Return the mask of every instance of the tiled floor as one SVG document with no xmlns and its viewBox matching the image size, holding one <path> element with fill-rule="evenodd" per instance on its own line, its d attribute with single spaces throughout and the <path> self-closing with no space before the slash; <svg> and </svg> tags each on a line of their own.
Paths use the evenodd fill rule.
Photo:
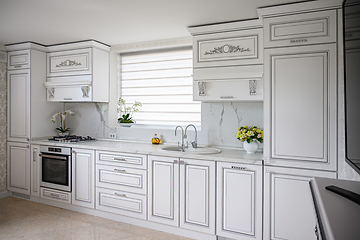
<svg viewBox="0 0 360 240">
<path fill-rule="evenodd" d="M 106 219 L 50 206 L 12 197 L 0 198 L 0 239 L 3 240 L 13 239 L 40 240 L 46 239 L 47 240 L 59 239 L 74 240 L 82 239 L 87 240 L 99 239 L 113 240 L 117 239 L 132 240 L 138 239 L 143 240 L 190 240 L 190 239 L 166 233 Z"/>
</svg>

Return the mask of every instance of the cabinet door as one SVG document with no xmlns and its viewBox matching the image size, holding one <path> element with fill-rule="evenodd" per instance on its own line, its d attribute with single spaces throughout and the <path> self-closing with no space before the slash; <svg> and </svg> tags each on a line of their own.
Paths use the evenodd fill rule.
<svg viewBox="0 0 360 240">
<path fill-rule="evenodd" d="M 337 125 L 336 119 L 337 113 L 337 88 L 336 81 L 337 77 L 336 50 L 336 44 L 326 44 L 328 45 L 272 49 L 265 50 L 267 62 L 265 66 L 265 92 L 269 94 L 265 98 L 264 109 L 271 108 L 270 119 L 264 119 L 270 125 L 265 127 L 265 142 L 264 150 L 265 156 L 269 155 L 266 150 L 271 149 L 269 165 L 283 166 L 320 169 L 336 170 L 336 146 L 337 137 L 336 133 Z"/>
<path fill-rule="evenodd" d="M 217 166 L 217 235 L 228 238 L 241 240 L 246 239 L 262 239 L 262 166 L 258 166 L 219 162 L 218 161 Z"/>
<path fill-rule="evenodd" d="M 180 227 L 210 234 L 215 234 L 215 176 L 215 161 L 207 161 L 187 159 L 180 159 Z"/>
<path fill-rule="evenodd" d="M 148 174 L 149 178 L 148 185 L 149 192 L 148 205 L 148 219 L 152 221 L 165 224 L 174 226 L 178 226 L 179 222 L 179 178 L 179 169 L 178 158 L 164 157 L 152 156 L 148 156 L 148 169 L 149 167 Z"/>
<path fill-rule="evenodd" d="M 28 195 L 30 195 L 30 149 L 29 145 L 24 143 L 20 143 L 8 142 L 7 146 L 8 162 L 7 170 L 8 174 L 8 190 L 10 191 Z"/>
<path fill-rule="evenodd" d="M 319 177 L 336 178 L 336 172 L 331 172 L 317 171 L 296 169 L 272 167 L 265 167 L 264 182 L 264 239 L 279 240 L 289 239 L 294 240 L 317 240 L 314 230 L 317 223 L 309 183 L 312 177 Z"/>
<path fill-rule="evenodd" d="M 8 140 L 12 141 L 16 141 L 25 142 L 29 140 L 30 136 L 30 72 L 29 68 L 24 70 L 20 70 L 8 71 L 7 75 L 8 87 Z"/>
<path fill-rule="evenodd" d="M 30 50 L 24 50 L 20 51 L 16 51 L 10 52 L 8 54 L 8 70 L 23 69 L 30 68 Z"/>
<path fill-rule="evenodd" d="M 77 149 L 73 149 L 72 158 L 72 204 L 85 207 L 94 208 L 94 150 Z"/>
<path fill-rule="evenodd" d="M 92 48 L 85 48 L 85 49 L 62 51 L 57 52 L 47 53 L 47 77 L 62 76 L 81 75 L 88 74 L 92 74 Z"/>
<path fill-rule="evenodd" d="M 30 159 L 31 157 L 30 165 L 31 165 L 30 169 L 31 171 L 31 195 L 33 196 L 40 197 L 40 161 L 39 157 L 40 151 L 40 146 L 38 145 L 31 145 L 31 154 Z"/>
</svg>

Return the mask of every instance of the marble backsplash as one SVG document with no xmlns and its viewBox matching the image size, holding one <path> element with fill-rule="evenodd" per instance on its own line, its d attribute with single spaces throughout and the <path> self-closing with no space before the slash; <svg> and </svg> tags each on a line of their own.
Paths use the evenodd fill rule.
<svg viewBox="0 0 360 240">
<path fill-rule="evenodd" d="M 239 126 L 248 125 L 255 125 L 263 129 L 263 103 L 246 103 L 230 102 L 228 103 L 202 103 L 202 123 L 201 128 L 198 132 L 198 140 L 199 144 L 233 147 L 242 147 L 242 143 L 236 139 L 236 131 Z M 100 103 L 65 103 L 65 109 L 71 109 L 75 112 L 75 116 L 67 118 L 67 127 L 71 127 L 71 134 L 88 135 L 99 138 L 108 138 L 110 133 L 116 132 L 118 139 L 123 139 L 137 141 L 150 141 L 155 133 L 162 137 L 165 142 L 174 143 L 180 141 L 179 134 L 176 138 L 174 135 L 174 127 L 170 128 L 167 127 L 163 128 L 158 127 L 152 128 L 147 128 L 139 126 L 134 126 L 130 128 L 126 128 L 118 126 L 109 126 L 108 112 L 109 110 L 108 104 Z M 188 139 L 190 142 L 194 137 L 194 131 L 189 128 Z"/>
</svg>

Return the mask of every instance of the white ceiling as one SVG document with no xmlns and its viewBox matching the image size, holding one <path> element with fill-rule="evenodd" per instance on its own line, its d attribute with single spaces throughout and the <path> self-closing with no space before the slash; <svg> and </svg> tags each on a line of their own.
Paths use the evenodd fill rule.
<svg viewBox="0 0 360 240">
<path fill-rule="evenodd" d="M 300 0 L 0 0 L 0 44 L 4 45 L 19 42 L 31 41 L 47 45 L 84 40 L 94 39 L 107 44 L 113 45 L 167 39 L 191 36 L 186 28 L 190 26 L 257 18 L 256 8 L 261 7 L 298 1 Z"/>
</svg>

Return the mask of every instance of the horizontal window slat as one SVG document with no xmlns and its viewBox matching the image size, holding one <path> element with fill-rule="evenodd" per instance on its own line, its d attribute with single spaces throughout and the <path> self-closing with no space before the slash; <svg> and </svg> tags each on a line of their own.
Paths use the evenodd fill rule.
<svg viewBox="0 0 360 240">
<path fill-rule="evenodd" d="M 190 77 L 185 77 L 181 78 L 177 78 L 157 79 L 149 79 L 145 80 L 141 79 L 137 80 L 123 80 L 121 83 L 121 87 L 125 88 L 140 87 L 150 87 L 177 86 L 183 86 L 185 85 L 192 86 L 193 82 L 192 78 Z"/>
<path fill-rule="evenodd" d="M 180 95 L 185 95 L 192 91 L 192 86 L 180 86 L 176 87 L 162 87 L 154 88 L 156 87 L 142 88 L 128 88 L 122 89 L 122 94 L 123 96 L 146 95 L 173 95 L 171 94 Z"/>
<path fill-rule="evenodd" d="M 172 121 L 192 121 L 190 120 L 200 121 L 201 119 L 201 114 L 199 113 L 186 113 L 188 114 L 180 113 L 172 113 L 174 112 L 166 113 L 158 113 L 158 114 L 142 112 L 137 112 L 133 114 L 133 118 L 137 120 L 135 121 L 148 120 L 156 120 L 158 119 Z"/>
<path fill-rule="evenodd" d="M 144 112 L 152 113 L 161 112 L 169 112 L 185 113 L 183 114 L 190 113 L 194 113 L 199 112 L 199 107 L 200 103 L 195 103 L 193 104 L 143 104 L 141 108 L 141 111 Z"/>
<path fill-rule="evenodd" d="M 148 120 L 144 121 L 139 121 L 135 122 L 138 124 L 155 125 L 173 126 L 178 125 L 184 126 L 184 127 L 188 125 L 189 124 L 194 124 L 196 126 L 201 126 L 201 122 L 199 121 L 165 121 L 155 120 L 157 121 L 151 121 Z"/>
<path fill-rule="evenodd" d="M 143 63 L 122 65 L 121 70 L 121 72 L 126 73 L 126 72 L 143 71 L 158 69 L 159 70 L 173 69 L 190 68 L 192 67 L 192 60 L 190 59 L 184 59 L 186 60 L 166 61 L 145 63 Z"/>
<path fill-rule="evenodd" d="M 139 63 L 152 62 L 165 61 L 169 61 L 185 59 L 192 59 L 192 55 L 191 51 L 174 51 L 176 52 L 166 53 L 167 52 L 159 53 L 150 53 L 138 55 L 129 55 L 125 54 L 121 56 L 121 64 L 126 65 L 126 64 Z"/>
<path fill-rule="evenodd" d="M 163 70 L 145 71 L 139 72 L 135 72 L 121 73 L 121 78 L 125 80 L 147 79 L 158 78 L 166 78 L 171 77 L 169 78 L 178 77 L 187 77 L 192 75 L 192 71 L 191 67 L 186 69 L 179 69 Z"/>
<path fill-rule="evenodd" d="M 147 103 L 177 103 L 175 104 L 182 103 L 186 104 L 193 103 L 194 103 L 193 98 L 193 96 L 189 94 L 190 95 L 177 95 L 176 98 L 173 96 L 121 96 L 127 101 L 131 102 L 138 101 L 144 104 Z"/>
</svg>

